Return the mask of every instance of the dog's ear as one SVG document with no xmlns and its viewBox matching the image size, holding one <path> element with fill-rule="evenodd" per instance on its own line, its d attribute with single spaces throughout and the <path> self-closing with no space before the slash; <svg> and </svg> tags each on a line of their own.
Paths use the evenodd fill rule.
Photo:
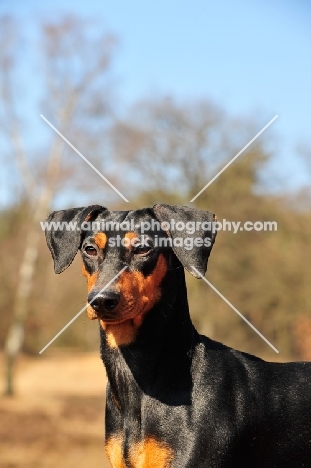
<svg viewBox="0 0 311 468">
<path fill-rule="evenodd" d="M 71 264 L 80 246 L 82 233 L 81 228 L 82 223 L 90 220 L 92 217 L 107 209 L 99 205 L 92 205 L 87 207 L 75 208 L 52 212 L 45 221 L 51 225 L 45 230 L 46 241 L 54 261 L 54 269 L 55 273 L 61 273 Z M 66 227 L 66 223 L 70 223 L 70 225 Z"/>
<path fill-rule="evenodd" d="M 177 206 L 162 204 L 157 204 L 152 207 L 158 221 L 163 224 L 164 230 L 166 230 L 168 236 L 172 238 L 172 248 L 175 254 L 184 267 L 196 278 L 200 278 L 205 274 L 207 267 L 207 262 L 216 237 L 216 232 L 214 228 L 216 219 L 214 214 L 210 212 L 184 206 Z M 165 223 L 169 229 L 165 229 Z M 198 272 L 192 269 L 193 266 Z"/>
</svg>

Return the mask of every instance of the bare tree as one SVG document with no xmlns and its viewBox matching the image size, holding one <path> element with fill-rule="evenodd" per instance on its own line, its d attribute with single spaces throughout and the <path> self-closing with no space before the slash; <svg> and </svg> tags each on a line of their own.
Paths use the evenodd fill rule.
<svg viewBox="0 0 311 468">
<path fill-rule="evenodd" d="M 196 194 L 220 168 L 234 156 L 256 132 L 256 122 L 240 122 L 229 117 L 219 108 L 210 101 L 204 100 L 182 103 L 170 98 L 158 99 L 141 101 L 130 109 L 129 116 L 115 124 L 110 134 L 116 156 L 124 165 L 136 184 L 140 185 L 141 190 L 150 191 L 155 190 L 172 195 L 178 191 L 185 201 Z"/>
<path fill-rule="evenodd" d="M 45 23 L 41 25 L 40 40 L 42 47 L 40 59 L 44 65 L 35 70 L 40 73 L 38 82 L 44 97 L 41 101 L 41 107 L 55 125 L 68 139 L 72 138 L 84 147 L 100 148 L 110 112 L 109 79 L 107 78 L 114 40 L 111 36 L 99 33 L 97 39 L 87 22 L 71 17 L 54 23 Z M 24 253 L 20 265 L 16 293 L 12 311 L 12 322 L 8 333 L 5 347 L 6 359 L 6 383 L 5 394 L 10 395 L 14 394 L 13 375 L 14 363 L 23 343 L 25 319 L 29 311 L 29 298 L 31 294 L 38 253 L 38 244 L 42 233 L 39 228 L 39 222 L 45 219 L 57 190 L 68 189 L 63 182 L 78 173 L 68 152 L 66 160 L 62 159 L 65 149 L 65 142 L 51 130 L 48 140 L 39 151 L 34 148 L 32 154 L 26 150 L 25 138 L 26 122 L 18 114 L 16 103 L 16 81 L 17 66 L 15 62 L 17 55 L 18 34 L 16 25 L 10 18 L 2 18 L 0 44 L 1 48 L 0 61 L 1 70 L 0 80 L 4 137 L 10 145 L 19 173 L 24 185 L 24 195 L 28 202 L 32 216 L 24 246 Z M 38 118 L 40 112 L 38 106 L 36 110 Z"/>
</svg>

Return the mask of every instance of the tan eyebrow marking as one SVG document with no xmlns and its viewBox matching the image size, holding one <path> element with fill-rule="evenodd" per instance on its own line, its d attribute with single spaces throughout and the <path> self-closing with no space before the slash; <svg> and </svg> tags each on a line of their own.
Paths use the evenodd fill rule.
<svg viewBox="0 0 311 468">
<path fill-rule="evenodd" d="M 107 237 L 105 233 L 97 233 L 94 238 L 95 243 L 100 249 L 104 249 L 107 243 Z"/>
<path fill-rule="evenodd" d="M 133 245 L 132 244 L 133 239 L 139 239 L 138 234 L 137 234 L 134 232 L 127 232 L 124 237 L 124 239 L 128 240 L 128 242 L 125 242 L 125 247 L 129 249 L 131 249 Z"/>
</svg>

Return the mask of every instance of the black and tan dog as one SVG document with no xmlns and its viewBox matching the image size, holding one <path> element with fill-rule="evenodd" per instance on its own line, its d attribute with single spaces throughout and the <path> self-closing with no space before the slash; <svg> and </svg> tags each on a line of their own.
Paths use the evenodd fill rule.
<svg viewBox="0 0 311 468">
<path fill-rule="evenodd" d="M 88 283 L 88 313 L 91 319 L 100 319 L 101 353 L 108 375 L 106 411 L 106 450 L 113 468 L 270 468 L 311 468 L 311 363 L 278 364 L 265 362 L 256 357 L 236 351 L 197 333 L 190 320 L 183 266 L 195 276 L 204 275 L 215 235 L 209 227 L 214 216 L 210 213 L 189 208 L 158 204 L 151 208 L 134 211 L 110 211 L 98 205 L 55 212 L 47 219 L 53 222 L 70 222 L 80 226 L 85 222 L 93 226 L 92 222 L 132 223 L 128 230 L 113 231 L 88 228 L 62 231 L 54 229 L 46 232 L 47 242 L 54 260 L 56 274 L 69 266 L 80 248 L 83 260 L 83 271 Z M 192 234 L 172 228 L 160 233 L 151 227 L 156 219 L 167 227 L 171 221 L 195 222 Z M 172 246 L 158 246 L 160 236 L 173 240 Z M 142 234 L 141 223 L 149 223 L 151 228 Z M 190 238 L 195 241 L 191 249 L 185 247 Z M 201 314 L 208 314 L 208 306 Z"/>
</svg>

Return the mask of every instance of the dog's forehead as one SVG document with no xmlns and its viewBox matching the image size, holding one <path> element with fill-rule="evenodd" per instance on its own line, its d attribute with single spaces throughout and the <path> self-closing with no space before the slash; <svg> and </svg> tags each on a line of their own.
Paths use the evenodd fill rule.
<svg viewBox="0 0 311 468">
<path fill-rule="evenodd" d="M 140 223 L 145 222 L 149 220 L 155 219 L 155 216 L 151 208 L 143 208 L 142 209 L 125 211 L 112 211 L 106 210 L 98 215 L 95 220 L 96 222 L 113 223 L 119 223 L 134 222 L 138 227 Z"/>
<path fill-rule="evenodd" d="M 91 237 L 92 238 L 102 232 L 105 236 L 114 237 L 121 235 L 121 237 L 132 235 L 140 236 L 147 234 L 152 237 L 153 233 L 152 224 L 157 221 L 152 209 L 150 208 L 143 208 L 143 209 L 124 211 L 112 211 L 106 210 L 98 214 L 93 220 L 88 222 L 87 229 L 84 229 L 84 239 L 85 241 Z"/>
</svg>

